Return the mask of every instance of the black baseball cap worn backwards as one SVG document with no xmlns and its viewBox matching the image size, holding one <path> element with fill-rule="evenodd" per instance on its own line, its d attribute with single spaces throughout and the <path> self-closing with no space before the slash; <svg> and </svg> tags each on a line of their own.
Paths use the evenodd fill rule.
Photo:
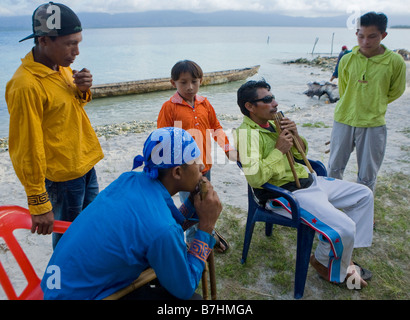
<svg viewBox="0 0 410 320">
<path fill-rule="evenodd" d="M 82 29 L 81 23 L 77 15 L 68 7 L 62 4 L 58 3 L 49 2 L 38 7 L 34 12 L 32 18 L 32 23 L 33 33 L 18 42 L 21 42 L 31 38 L 42 36 L 63 36 L 83 31 Z"/>
</svg>

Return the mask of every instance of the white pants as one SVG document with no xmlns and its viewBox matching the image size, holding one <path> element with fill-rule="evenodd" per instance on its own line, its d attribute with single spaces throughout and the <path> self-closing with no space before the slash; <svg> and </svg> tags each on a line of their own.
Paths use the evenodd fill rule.
<svg viewBox="0 0 410 320">
<path fill-rule="evenodd" d="M 371 246 L 373 234 L 374 201 L 372 191 L 367 187 L 363 185 L 327 177 L 317 176 L 313 174 L 314 182 L 309 188 L 298 190 L 293 192 L 301 208 L 301 220 L 314 229 L 319 235 L 319 243 L 315 252 L 315 256 L 318 261 L 329 269 L 329 281 L 343 282 L 346 276 L 354 248 Z M 285 209 L 289 209 L 286 202 L 276 199 L 272 201 L 282 205 Z M 285 210 L 285 216 L 290 216 L 289 210 Z M 271 201 L 268 201 L 266 207 L 271 208 Z"/>
</svg>

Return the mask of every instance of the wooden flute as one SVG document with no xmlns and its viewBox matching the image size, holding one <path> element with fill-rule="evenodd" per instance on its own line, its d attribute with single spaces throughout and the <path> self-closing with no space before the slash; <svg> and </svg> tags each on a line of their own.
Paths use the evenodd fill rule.
<svg viewBox="0 0 410 320">
<path fill-rule="evenodd" d="M 311 173 L 314 173 L 314 171 L 310 164 L 302 147 L 300 144 L 298 139 L 292 134 L 291 134 L 294 144 L 296 148 L 301 155 L 305 164 L 308 168 Z M 292 171 L 292 173 L 295 179 L 295 183 L 298 188 L 301 188 L 298 176 L 294 167 L 294 160 L 293 155 L 290 150 L 286 153 L 286 154 L 288 161 Z M 275 117 L 274 121 L 279 135 L 282 131 L 281 128 L 280 123 L 284 116 L 282 111 L 278 111 L 280 112 L 275 113 Z"/>
<path fill-rule="evenodd" d="M 301 188 L 300 182 L 295 169 L 294 164 L 294 159 L 292 154 L 290 150 L 286 153 L 286 154 L 288 162 L 290 166 L 297 188 Z M 282 131 L 281 129 L 280 122 L 282 118 L 280 117 L 278 112 L 274 115 L 275 117 L 274 121 L 275 123 L 276 129 L 279 135 L 280 135 Z"/>
<path fill-rule="evenodd" d="M 205 264 L 205 268 L 202 275 L 202 280 L 203 298 L 204 300 L 208 300 L 208 289 L 207 274 L 209 271 L 210 282 L 211 294 L 211 298 L 212 300 L 216 300 L 216 277 L 215 268 L 214 255 L 214 251 L 212 250 L 209 255 L 208 258 L 208 263 Z M 206 196 L 208 191 L 207 186 L 205 180 L 201 180 L 199 184 L 199 191 L 201 199 L 202 200 L 204 200 Z"/>
</svg>

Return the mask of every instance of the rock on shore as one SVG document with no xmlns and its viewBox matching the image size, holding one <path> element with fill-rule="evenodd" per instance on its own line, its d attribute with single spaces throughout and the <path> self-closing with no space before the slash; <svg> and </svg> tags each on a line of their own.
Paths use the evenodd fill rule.
<svg viewBox="0 0 410 320">
<path fill-rule="evenodd" d="M 336 65 L 337 61 L 337 57 L 333 57 L 319 56 L 311 60 L 310 60 L 306 58 L 299 58 L 295 60 L 285 61 L 284 64 L 302 64 L 321 68 L 324 70 L 331 70 L 333 71 Z"/>
</svg>

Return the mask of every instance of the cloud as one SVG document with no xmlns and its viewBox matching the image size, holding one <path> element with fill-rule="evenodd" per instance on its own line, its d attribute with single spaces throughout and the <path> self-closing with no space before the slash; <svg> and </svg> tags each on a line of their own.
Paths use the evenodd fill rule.
<svg viewBox="0 0 410 320">
<path fill-rule="evenodd" d="M 171 1 L 159 0 L 124 0 L 120 1 L 114 0 L 93 0 L 89 1 L 72 0 L 63 2 L 69 4 L 78 11 L 89 12 L 106 12 L 110 13 L 131 12 L 139 12 L 153 10 L 185 10 L 197 12 L 206 12 L 224 10 L 243 10 L 260 11 L 264 9 L 263 1 L 256 0 L 252 1 L 246 0 L 193 0 L 175 0 Z"/>
<path fill-rule="evenodd" d="M 223 10 L 239 10 L 248 11 L 271 12 L 294 16 L 310 16 L 310 17 L 343 15 L 348 13 L 349 9 L 354 8 L 359 8 L 361 12 L 373 11 L 384 12 L 388 15 L 391 14 L 410 15 L 410 7 L 407 0 L 294 0 L 174 0 L 170 1 L 166 0 L 90 0 L 86 1 L 82 0 L 58 0 L 56 1 L 70 6 L 75 12 L 103 12 L 110 13 L 133 12 L 139 12 L 153 10 L 185 10 L 197 12 L 207 12 Z M 10 16 L 23 15 L 31 15 L 35 8 L 41 4 L 48 2 L 44 0 L 1 0 L 0 5 L 0 15 Z"/>
</svg>

